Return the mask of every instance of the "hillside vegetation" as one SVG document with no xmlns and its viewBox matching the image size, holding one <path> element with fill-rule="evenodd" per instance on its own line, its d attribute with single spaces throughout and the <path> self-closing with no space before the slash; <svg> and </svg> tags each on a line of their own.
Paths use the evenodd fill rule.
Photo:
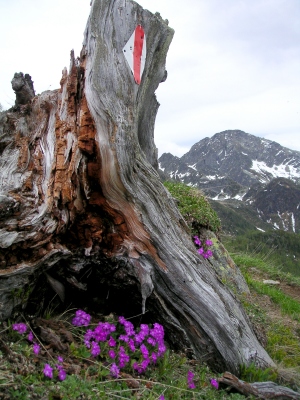
<svg viewBox="0 0 300 400">
<path fill-rule="evenodd" d="M 276 265 L 279 270 L 300 277 L 300 234 L 296 234 L 279 230 L 275 230 L 263 232 L 255 230 L 257 231 L 248 231 L 242 235 L 232 236 L 223 236 L 223 241 L 227 249 L 232 253 L 245 252 L 255 257 L 259 256 L 262 260 L 266 260 L 270 263 Z"/>
</svg>

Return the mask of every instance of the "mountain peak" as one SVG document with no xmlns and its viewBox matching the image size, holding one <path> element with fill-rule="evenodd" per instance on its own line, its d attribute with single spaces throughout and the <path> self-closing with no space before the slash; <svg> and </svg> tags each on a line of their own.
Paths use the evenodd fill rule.
<svg viewBox="0 0 300 400">
<path fill-rule="evenodd" d="M 248 187 L 257 182 L 266 183 L 277 177 L 284 177 L 298 182 L 300 178 L 300 152 L 294 151 L 286 148 L 277 143 L 245 132 L 240 130 L 228 130 L 218 133 L 209 138 L 207 137 L 194 144 L 189 151 L 180 158 L 172 156 L 169 152 L 167 157 L 165 153 L 160 157 L 159 161 L 162 168 L 175 178 L 181 174 L 179 180 L 202 187 L 202 184 L 198 184 L 199 177 L 211 176 L 222 176 L 233 180 L 243 186 Z M 197 179 L 191 182 L 190 178 L 184 179 L 183 174 L 188 174 L 186 177 L 193 175 L 191 169 L 197 173 Z M 170 164 L 172 158 L 172 169 Z"/>
<path fill-rule="evenodd" d="M 235 129 L 237 130 L 226 130 L 215 134 L 210 138 L 206 137 L 193 145 L 189 151 L 180 158 L 165 153 L 160 157 L 159 162 L 160 169 L 164 171 L 165 176 L 199 188 L 209 197 L 215 200 L 223 200 L 233 199 L 254 202 L 253 197 L 274 179 L 279 178 L 284 178 L 300 184 L 300 152 L 288 149 L 275 142 Z M 263 197 L 263 192 L 259 197 Z"/>
</svg>

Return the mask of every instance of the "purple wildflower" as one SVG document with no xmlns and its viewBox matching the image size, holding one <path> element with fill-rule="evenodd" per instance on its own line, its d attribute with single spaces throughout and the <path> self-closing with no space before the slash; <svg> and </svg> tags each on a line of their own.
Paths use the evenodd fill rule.
<svg viewBox="0 0 300 400">
<path fill-rule="evenodd" d="M 135 335 L 135 340 L 136 344 L 142 344 L 142 343 L 149 334 L 149 329 L 148 325 L 144 324 L 141 324 L 139 333 Z"/>
<path fill-rule="evenodd" d="M 129 342 L 129 337 L 126 335 L 120 335 L 119 338 L 119 340 L 123 341 L 127 343 Z"/>
<path fill-rule="evenodd" d="M 141 366 L 144 370 L 145 371 L 150 363 L 150 362 L 149 358 L 145 359 L 144 359 L 141 364 Z"/>
<path fill-rule="evenodd" d="M 24 334 L 27 330 L 27 327 L 25 323 L 17 323 L 12 325 L 12 329 L 16 331 L 20 334 Z"/>
<path fill-rule="evenodd" d="M 148 325 L 144 324 L 141 324 L 140 327 L 140 332 L 141 332 L 145 335 L 143 336 L 147 336 L 149 333 L 149 329 Z"/>
<path fill-rule="evenodd" d="M 201 246 L 201 242 L 198 236 L 194 236 L 194 243 L 199 246 Z"/>
<path fill-rule="evenodd" d="M 134 352 L 135 352 L 136 348 L 135 345 L 134 340 L 130 338 L 128 342 L 128 346 L 131 351 Z"/>
<path fill-rule="evenodd" d="M 156 344 L 156 340 L 152 337 L 150 337 L 147 339 L 147 343 L 151 344 L 153 346 L 157 345 Z"/>
<path fill-rule="evenodd" d="M 84 310 L 77 310 L 75 314 L 75 316 L 72 321 L 72 324 L 75 326 L 88 326 L 90 322 L 91 316 L 83 311 Z"/>
<path fill-rule="evenodd" d="M 119 353 L 119 366 L 120 368 L 124 368 L 126 364 L 130 361 L 130 357 L 127 355 L 123 346 L 120 346 Z"/>
<path fill-rule="evenodd" d="M 160 342 L 158 348 L 158 357 L 161 357 L 166 351 L 166 347 L 164 343 L 162 342 Z"/>
<path fill-rule="evenodd" d="M 59 363 L 62 363 L 63 362 L 63 358 L 60 356 L 58 356 L 57 359 Z"/>
<path fill-rule="evenodd" d="M 205 254 L 206 257 L 204 258 L 208 258 L 212 256 L 213 255 L 212 251 L 208 249 Z"/>
<path fill-rule="evenodd" d="M 134 336 L 135 334 L 134 328 L 133 324 L 129 321 L 128 321 L 122 316 L 120 316 L 118 320 L 119 320 L 119 323 L 123 325 L 127 336 Z"/>
<path fill-rule="evenodd" d="M 92 330 L 88 329 L 85 334 L 84 337 L 84 343 L 87 348 L 90 348 L 91 347 L 90 342 L 93 338 L 94 340 L 94 332 Z"/>
<path fill-rule="evenodd" d="M 206 240 L 205 243 L 207 246 L 212 246 L 213 244 L 214 243 L 210 240 Z"/>
<path fill-rule="evenodd" d="M 91 355 L 94 357 L 98 356 L 100 353 L 100 347 L 98 343 L 94 341 L 91 344 Z"/>
<path fill-rule="evenodd" d="M 160 395 L 159 400 L 165 400 L 165 399 L 164 395 Z"/>
<path fill-rule="evenodd" d="M 196 251 L 201 255 L 205 254 L 204 253 L 204 251 L 203 247 L 200 248 Z"/>
<path fill-rule="evenodd" d="M 136 344 L 137 344 L 137 345 L 142 343 L 144 339 L 144 335 L 140 332 L 137 334 L 136 334 L 134 339 Z"/>
<path fill-rule="evenodd" d="M 49 364 L 45 364 L 44 371 L 43 369 L 44 376 L 49 378 L 52 379 L 53 377 L 53 369 Z"/>
<path fill-rule="evenodd" d="M 158 358 L 156 353 L 154 352 L 153 352 L 150 357 L 152 362 L 155 364 L 156 363 Z"/>
<path fill-rule="evenodd" d="M 210 382 L 213 387 L 218 390 L 219 386 L 219 384 L 215 379 L 211 379 Z"/>
<path fill-rule="evenodd" d="M 110 369 L 110 372 L 113 377 L 117 378 L 119 374 L 120 370 L 116 364 L 114 363 L 113 363 Z"/>
<path fill-rule="evenodd" d="M 60 365 L 60 368 L 58 368 L 58 378 L 61 382 L 62 381 L 66 379 L 66 372 Z"/>
<path fill-rule="evenodd" d="M 194 389 L 196 388 L 193 378 L 194 380 L 194 373 L 192 371 L 188 371 L 187 378 L 187 382 L 189 390 L 190 389 Z"/>
<path fill-rule="evenodd" d="M 33 342 L 34 338 L 34 336 L 32 331 L 30 331 L 27 337 L 28 341 Z"/>
<path fill-rule="evenodd" d="M 34 343 L 33 346 L 33 351 L 35 355 L 38 355 L 40 351 L 40 345 L 36 343 Z"/>
<path fill-rule="evenodd" d="M 150 330 L 150 335 L 155 338 L 158 342 L 163 340 L 164 336 L 164 330 L 163 326 L 157 323 L 154 323 L 153 327 L 154 328 Z"/>
<path fill-rule="evenodd" d="M 139 374 L 143 373 L 143 371 L 140 365 L 136 362 L 133 364 L 133 369 L 137 371 Z"/>
<path fill-rule="evenodd" d="M 116 342 L 112 336 L 110 336 L 110 339 L 108 341 L 109 346 L 111 347 L 115 347 L 116 346 Z"/>
<path fill-rule="evenodd" d="M 144 373 L 146 370 L 150 362 L 150 360 L 148 359 L 144 359 L 141 364 L 138 364 L 136 361 L 133 365 L 133 368 L 140 374 Z"/>
<path fill-rule="evenodd" d="M 144 359 L 147 359 L 149 356 L 149 352 L 147 348 L 143 343 L 140 347 L 140 350 Z"/>
<path fill-rule="evenodd" d="M 164 343 L 164 331 L 163 326 L 155 322 L 153 327 L 150 331 L 150 336 L 147 340 L 148 343 L 154 346 L 157 344 L 158 345 L 158 349 L 157 356 L 160 357 L 165 353 L 166 349 L 166 347 Z"/>
<path fill-rule="evenodd" d="M 111 324 L 107 322 L 103 323 L 104 322 L 100 322 L 94 330 L 94 336 L 97 341 L 106 341 L 108 336 L 116 329 L 115 325 Z"/>
<path fill-rule="evenodd" d="M 114 350 L 109 350 L 108 352 L 108 356 L 113 359 L 116 357 L 116 354 Z"/>
<path fill-rule="evenodd" d="M 135 334 L 134 328 L 133 324 L 129 321 L 125 321 L 124 324 L 123 323 L 127 336 L 134 336 Z"/>
</svg>

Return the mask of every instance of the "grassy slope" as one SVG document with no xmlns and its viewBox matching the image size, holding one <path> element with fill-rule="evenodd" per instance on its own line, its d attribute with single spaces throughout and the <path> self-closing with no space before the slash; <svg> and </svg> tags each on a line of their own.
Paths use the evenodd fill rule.
<svg viewBox="0 0 300 400">
<path fill-rule="evenodd" d="M 167 399 L 244 399 L 245 397 L 236 393 L 229 393 L 223 390 L 217 392 L 210 384 L 210 378 L 217 378 L 216 374 L 200 362 L 186 359 L 184 355 L 168 351 L 156 367 L 147 370 L 146 375 L 138 376 L 129 371 L 130 375 L 122 375 L 119 380 L 111 379 L 108 372 L 109 363 L 105 358 L 91 359 L 82 344 L 82 328 L 73 328 L 70 322 L 73 311 L 60 316 L 52 317 L 52 321 L 60 320 L 64 327 L 73 334 L 74 342 L 63 354 L 68 375 L 65 381 L 59 382 L 45 378 L 41 372 L 45 362 L 53 363 L 50 357 L 56 357 L 51 348 L 44 348 L 39 356 L 33 356 L 30 345 L 11 330 L 10 323 L 0 325 L 0 399 L 25 399 L 29 398 L 62 399 L 108 399 L 119 398 L 158 399 L 163 395 Z M 300 278 L 282 271 L 274 262 L 270 263 L 266 254 L 248 253 L 246 251 L 233 254 L 234 261 L 241 269 L 250 287 L 251 295 L 240 299 L 253 323 L 258 336 L 265 345 L 270 355 L 278 364 L 278 369 L 273 371 L 261 371 L 252 366 L 246 368 L 241 365 L 241 378 L 250 382 L 272 380 L 291 386 L 295 390 L 300 387 L 300 325 L 299 321 L 300 297 Z M 181 193 L 180 202 L 181 212 L 190 223 L 197 227 L 201 225 L 201 212 L 204 216 L 204 225 L 212 227 L 217 233 L 219 226 L 216 217 L 207 207 L 207 203 L 199 193 L 190 195 L 189 190 L 181 187 L 170 193 L 176 198 L 176 191 Z M 195 375 L 196 389 L 190 390 L 187 386 L 187 371 L 192 371 Z M 262 283 L 263 279 L 271 279 L 280 281 L 280 286 L 269 286 Z M 208 215 L 212 216 L 210 221 Z"/>
</svg>

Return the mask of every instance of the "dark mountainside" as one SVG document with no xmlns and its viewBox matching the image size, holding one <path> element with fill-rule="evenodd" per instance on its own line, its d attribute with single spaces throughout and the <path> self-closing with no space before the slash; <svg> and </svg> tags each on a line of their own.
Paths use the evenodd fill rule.
<svg viewBox="0 0 300 400">
<path fill-rule="evenodd" d="M 254 136 L 239 130 L 229 130 L 215 134 L 210 138 L 203 139 L 191 147 L 190 151 L 180 158 L 166 152 L 159 158 L 159 165 L 164 177 L 170 178 L 199 188 L 204 192 L 220 215 L 224 227 L 227 232 L 238 233 L 240 229 L 230 223 L 235 212 L 235 218 L 242 218 L 241 223 L 246 229 L 256 228 L 264 230 L 271 229 L 279 229 L 296 233 L 300 231 L 300 152 L 288 149 L 275 142 Z M 228 212 L 232 216 L 225 222 L 224 217 Z"/>
</svg>

